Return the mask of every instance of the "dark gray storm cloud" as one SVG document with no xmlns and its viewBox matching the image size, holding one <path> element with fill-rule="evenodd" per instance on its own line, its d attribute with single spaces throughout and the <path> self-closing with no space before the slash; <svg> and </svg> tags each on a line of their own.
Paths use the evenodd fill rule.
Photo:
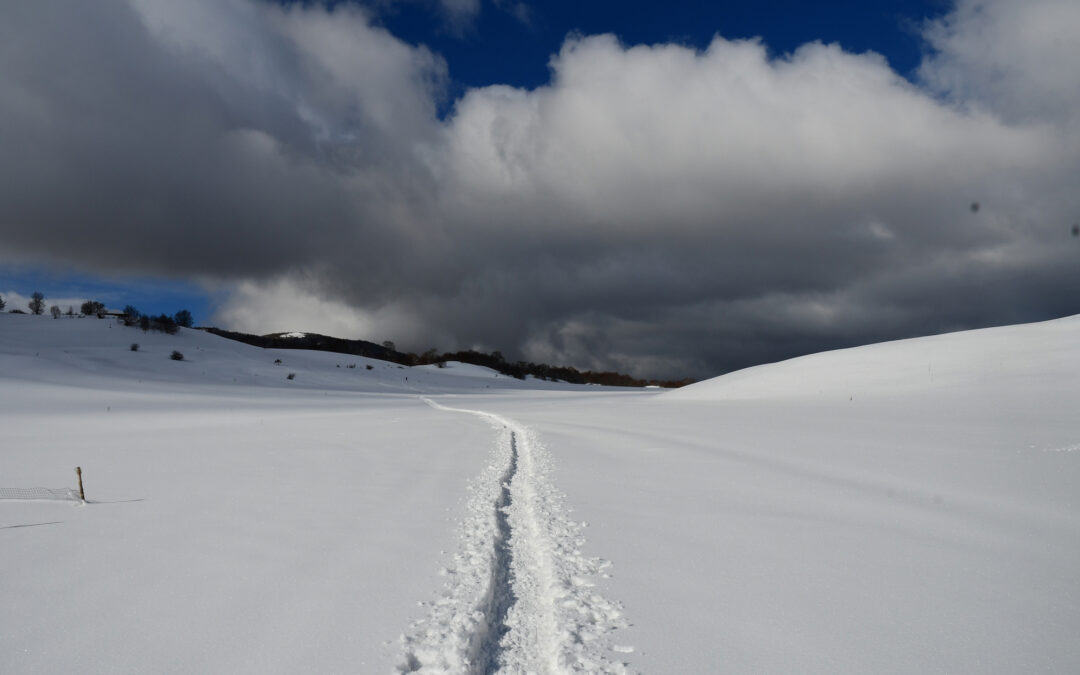
<svg viewBox="0 0 1080 675">
<path fill-rule="evenodd" d="M 416 178 L 414 147 L 434 134 L 434 93 L 446 70 L 439 59 L 368 26 L 366 16 L 356 11 L 287 11 L 249 3 L 47 2 L 4 4 L 0 25 L 3 56 L 0 62 L 3 157 L 0 213 L 8 255 L 43 254 L 93 267 L 225 278 L 263 277 L 318 264 L 327 251 L 346 247 L 364 266 L 381 267 L 382 251 L 400 248 L 404 235 L 395 218 L 431 186 Z"/>
<path fill-rule="evenodd" d="M 406 348 L 498 348 L 508 355 L 653 376 L 700 376 L 816 350 L 953 329 L 1046 318 L 1080 311 L 1080 244 L 1068 231 L 1080 215 L 1080 71 L 1064 64 L 1080 63 L 1080 6 L 1064 0 L 961 2 L 947 18 L 924 27 L 929 49 L 917 85 L 899 78 L 881 57 L 814 43 L 777 58 L 758 42 L 717 39 L 703 52 L 676 45 L 626 47 L 610 36 L 570 38 L 553 60 L 550 84 L 532 91 L 499 86 L 469 90 L 443 121 L 435 116 L 448 69 L 439 56 L 396 40 L 356 8 L 280 7 L 243 0 L 175 3 L 158 0 L 46 1 L 0 5 L 0 256 L 105 271 L 190 277 L 230 294 L 217 322 L 246 331 L 301 329 L 395 341 Z"/>
</svg>

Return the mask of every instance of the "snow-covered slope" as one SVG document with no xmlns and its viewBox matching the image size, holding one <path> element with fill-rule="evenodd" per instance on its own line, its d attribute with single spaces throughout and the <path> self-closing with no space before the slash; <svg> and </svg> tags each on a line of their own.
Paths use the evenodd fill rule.
<svg viewBox="0 0 1080 675">
<path fill-rule="evenodd" d="M 0 314 L 0 534 L 6 561 L 0 580 L 0 658 L 4 672 L 380 672 L 421 663 L 429 654 L 443 662 L 546 663 L 560 653 L 564 663 L 604 664 L 604 647 L 581 648 L 583 636 L 599 636 L 619 622 L 583 620 L 584 610 L 602 606 L 584 583 L 594 563 L 578 551 L 580 539 L 559 503 L 559 492 L 543 480 L 543 448 L 527 452 L 527 430 L 516 426 L 514 440 L 462 414 L 434 408 L 421 396 L 523 390 L 529 397 L 584 389 L 570 385 L 518 380 L 459 363 L 440 368 L 409 368 L 374 360 L 322 352 L 260 349 L 194 330 L 168 335 L 122 326 L 111 320 L 52 318 Z M 556 595 L 545 587 L 534 593 L 534 604 L 546 607 L 545 636 L 514 649 L 500 649 L 496 625 L 538 626 L 529 613 L 485 604 L 495 569 L 509 570 L 513 555 L 494 558 L 496 505 L 475 495 L 500 494 L 502 477 L 514 477 L 513 497 L 517 535 L 512 549 L 545 550 L 539 568 L 548 586 L 581 584 L 582 592 Z M 423 613 L 417 603 L 447 594 L 455 598 L 424 629 L 435 636 L 463 623 L 478 632 L 455 641 L 398 640 Z M 30 498 L 64 493 L 28 489 L 74 487 L 74 466 L 84 468 L 89 503 Z M 500 595 L 524 597 L 504 582 Z"/>
<path fill-rule="evenodd" d="M 969 331 L 877 344 L 810 355 L 779 363 L 753 367 L 669 392 L 666 397 L 679 400 L 776 399 L 799 397 L 845 399 L 858 396 L 985 395 L 988 390 L 1006 390 L 1017 400 L 1030 395 L 1043 396 L 1055 390 L 1064 395 L 1077 390 L 1074 383 L 1080 380 L 1080 315 L 1047 322 Z"/>
<path fill-rule="evenodd" d="M 126 389 L 133 381 L 145 387 L 164 386 L 168 383 L 210 386 L 229 385 L 356 392 L 407 393 L 520 387 L 522 382 L 483 368 L 454 363 L 443 369 L 434 366 L 409 368 L 383 361 L 356 356 L 317 351 L 261 349 L 197 330 L 183 329 L 174 335 L 124 326 L 111 319 L 81 318 L 50 318 L 0 313 L 0 366 L 7 377 L 39 382 L 107 388 L 114 385 Z M 538 383 L 529 387 L 559 388 L 558 384 Z M 170 358 L 173 351 L 180 351 L 184 359 L 176 362 Z"/>
<path fill-rule="evenodd" d="M 822 354 L 731 374 L 675 392 L 611 390 L 503 378 L 473 367 L 412 368 L 327 353 L 262 350 L 191 330 L 169 337 L 93 320 L 0 315 L 0 488 L 72 487 L 75 466 L 83 467 L 90 503 L 0 498 L 0 671 L 16 673 L 192 672 L 459 673 L 485 672 L 802 673 L 1080 673 L 1080 361 L 1078 318 L 905 341 Z"/>
<path fill-rule="evenodd" d="M 827 353 L 744 371 L 657 396 L 541 400 L 528 405 L 495 399 L 485 407 L 510 414 L 539 432 L 563 464 L 558 483 L 589 524 L 589 544 L 616 563 L 607 592 L 622 602 L 634 626 L 617 632 L 617 639 L 635 648 L 631 663 L 646 672 L 823 673 L 1055 673 L 1080 671 L 1080 518 L 1080 317 L 1057 321 L 931 337 Z"/>
</svg>

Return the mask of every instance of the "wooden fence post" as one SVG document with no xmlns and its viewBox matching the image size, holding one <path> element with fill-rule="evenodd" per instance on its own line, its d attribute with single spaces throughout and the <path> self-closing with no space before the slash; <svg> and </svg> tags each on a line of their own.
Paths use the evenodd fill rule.
<svg viewBox="0 0 1080 675">
<path fill-rule="evenodd" d="M 85 503 L 85 495 L 83 487 L 82 474 L 81 467 L 76 467 L 76 471 L 78 478 L 80 498 Z"/>
</svg>

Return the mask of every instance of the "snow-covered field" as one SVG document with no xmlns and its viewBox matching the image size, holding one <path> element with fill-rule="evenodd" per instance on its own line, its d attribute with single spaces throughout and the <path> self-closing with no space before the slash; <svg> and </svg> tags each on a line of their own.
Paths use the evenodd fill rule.
<svg viewBox="0 0 1080 675">
<path fill-rule="evenodd" d="M 0 671 L 7 673 L 381 673 L 404 672 L 883 673 L 1080 673 L 1080 318 L 932 337 L 829 353 L 743 371 L 673 392 L 604 389 L 506 378 L 475 367 L 413 368 L 328 353 L 261 350 L 193 330 L 167 337 L 95 319 L 60 319 L 0 314 L 0 498 L 17 488 L 75 486 L 74 466 L 82 466 L 88 501 L 0 499 Z"/>
</svg>

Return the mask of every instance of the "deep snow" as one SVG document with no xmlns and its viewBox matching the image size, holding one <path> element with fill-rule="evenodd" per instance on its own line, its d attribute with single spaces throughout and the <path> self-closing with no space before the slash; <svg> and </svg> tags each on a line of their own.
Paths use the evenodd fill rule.
<svg viewBox="0 0 1080 675">
<path fill-rule="evenodd" d="M 1 500 L 0 657 L 3 672 L 484 672 L 490 669 L 547 672 L 1080 672 L 1080 416 L 1080 318 L 931 337 L 828 353 L 736 373 L 673 392 L 610 390 L 505 378 L 470 367 L 415 368 L 320 352 L 262 350 L 191 330 L 169 337 L 96 320 L 0 315 L 0 488 L 74 487 L 74 466 L 83 466 L 89 502 Z"/>
</svg>

